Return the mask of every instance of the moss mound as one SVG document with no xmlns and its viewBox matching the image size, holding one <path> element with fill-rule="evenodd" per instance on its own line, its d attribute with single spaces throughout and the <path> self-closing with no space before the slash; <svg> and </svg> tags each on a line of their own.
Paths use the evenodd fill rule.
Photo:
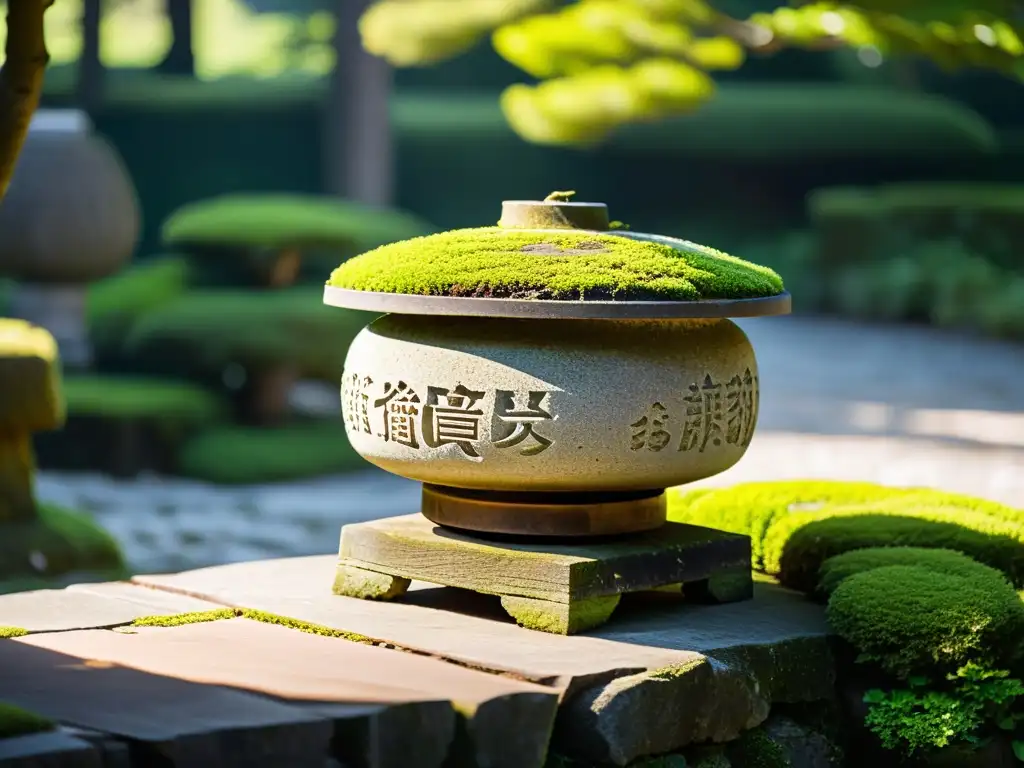
<svg viewBox="0 0 1024 768">
<path fill-rule="evenodd" d="M 685 300 L 750 298 L 776 295 L 783 291 L 782 279 L 771 270 L 696 244 L 676 240 L 678 247 L 620 236 L 567 230 L 541 233 L 492 227 L 458 230 L 386 245 L 351 259 L 333 272 L 327 284 L 335 287 L 389 293 L 531 299 L 574 300 Z"/>
<path fill-rule="evenodd" d="M 15 580 L 30 578 L 54 578 L 78 572 L 88 573 L 111 579 L 125 578 L 127 569 L 120 547 L 114 538 L 99 526 L 89 514 L 71 510 L 53 504 L 39 503 L 36 518 L 22 522 L 6 523 L 0 542 L 0 581 Z M 41 569 L 37 569 L 30 560 L 30 553 L 39 553 L 46 559 Z"/>
<path fill-rule="evenodd" d="M 987 570 L 993 578 L 1000 582 L 1008 582 L 1001 572 L 981 564 L 960 552 L 944 549 L 929 549 L 917 547 L 876 547 L 849 551 L 826 560 L 819 570 L 818 593 L 826 597 L 831 595 L 839 585 L 852 576 L 877 568 L 892 566 L 912 566 L 950 575 L 967 577 L 979 574 Z"/>
<path fill-rule="evenodd" d="M 69 417 L 84 416 L 111 419 L 151 419 L 176 423 L 207 424 L 221 420 L 225 414 L 225 406 L 214 394 L 202 388 L 186 382 L 139 377 L 82 375 L 65 378 L 64 389 Z"/>
<path fill-rule="evenodd" d="M 52 730 L 56 728 L 56 723 L 46 718 L 11 704 L 0 701 L 0 739 L 28 735 Z"/>
<path fill-rule="evenodd" d="M 851 576 L 838 586 L 829 601 L 827 615 L 831 628 L 860 651 L 862 660 L 877 663 L 889 673 L 902 677 L 919 670 L 952 672 L 970 661 L 1002 668 L 1020 656 L 1024 642 L 1024 606 L 1013 588 L 990 569 L 980 567 L 974 574 L 964 568 L 959 574 L 937 572 L 924 567 L 891 564 Z"/>
<path fill-rule="evenodd" d="M 750 482 L 722 489 L 673 490 L 669 495 L 669 520 L 709 527 L 750 536 L 752 541 L 753 566 L 758 569 L 763 567 L 762 548 L 765 534 L 775 518 L 799 510 L 817 510 L 831 506 L 877 501 L 912 492 L 907 489 L 892 488 L 871 483 L 809 480 L 804 481 Z"/>
<path fill-rule="evenodd" d="M 376 316 L 371 314 L 326 307 L 322 304 L 322 289 L 294 288 L 269 292 L 196 290 L 148 313 L 137 322 L 127 336 L 125 349 L 162 375 L 180 376 L 183 370 L 220 375 L 226 365 L 234 363 L 255 367 L 281 365 L 293 366 L 300 375 L 332 381 L 340 375 L 348 345 L 357 333 Z"/>
<path fill-rule="evenodd" d="M 815 588 L 821 566 L 829 558 L 849 551 L 874 547 L 905 546 L 958 551 L 1000 571 L 1016 585 L 1024 584 L 1024 526 L 983 513 L 953 508 L 924 507 L 912 508 L 869 504 L 859 507 L 842 507 L 809 512 L 796 512 L 779 519 L 769 529 L 763 542 L 764 570 L 778 576 L 782 584 L 808 592 Z"/>
<path fill-rule="evenodd" d="M 426 234 L 434 229 L 409 213 L 372 207 L 322 196 L 267 194 L 231 194 L 191 203 L 172 214 L 162 226 L 162 239 L 166 244 L 180 246 L 209 245 L 278 248 L 292 247 L 369 248 L 385 243 Z"/>
<path fill-rule="evenodd" d="M 340 424 L 332 422 L 297 425 L 276 429 L 229 427 L 206 431 L 186 443 L 180 457 L 180 472 L 185 476 L 221 484 L 249 484 L 291 480 L 339 473 L 368 468 L 368 464 L 352 449 Z"/>
</svg>

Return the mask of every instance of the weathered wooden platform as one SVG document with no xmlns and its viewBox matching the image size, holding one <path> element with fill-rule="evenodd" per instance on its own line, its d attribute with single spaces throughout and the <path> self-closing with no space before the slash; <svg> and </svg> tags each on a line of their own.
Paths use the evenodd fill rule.
<svg viewBox="0 0 1024 768">
<path fill-rule="evenodd" d="M 238 564 L 171 575 L 137 577 L 132 584 L 78 585 L 65 589 L 0 596 L 0 626 L 24 628 L 26 635 L 0 640 L 0 700 L 60 723 L 54 732 L 0 740 L 0 766 L 180 767 L 247 766 L 350 766 L 357 768 L 469 766 L 540 768 L 550 748 L 600 763 L 623 765 L 641 755 L 661 753 L 700 741 L 728 739 L 764 720 L 774 702 L 818 701 L 831 694 L 832 665 L 821 608 L 771 583 L 758 583 L 752 600 L 718 606 L 694 606 L 667 592 L 625 597 L 614 621 L 586 635 L 561 636 L 522 629 L 505 615 L 498 598 L 413 582 L 401 604 L 332 596 L 336 557 L 312 557 Z M 192 613 L 177 626 L 133 626 L 138 618 Z"/>
</svg>

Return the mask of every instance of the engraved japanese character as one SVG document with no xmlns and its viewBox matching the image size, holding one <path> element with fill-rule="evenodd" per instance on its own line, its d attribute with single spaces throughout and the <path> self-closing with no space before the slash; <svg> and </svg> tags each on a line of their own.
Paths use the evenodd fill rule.
<svg viewBox="0 0 1024 768">
<path fill-rule="evenodd" d="M 717 446 L 721 444 L 725 436 L 724 431 L 725 416 L 721 384 L 714 381 L 710 375 L 706 375 L 702 385 L 694 383 L 689 386 L 690 394 L 683 399 L 687 404 L 682 436 L 678 450 L 680 451 L 696 449 L 702 453 L 710 442 Z"/>
<path fill-rule="evenodd" d="M 416 431 L 416 418 L 420 412 L 420 399 L 416 392 L 403 381 L 399 381 L 394 387 L 389 381 L 384 384 L 384 396 L 373 401 L 375 408 L 385 407 L 384 433 L 380 436 L 386 441 L 391 441 L 406 445 L 411 448 L 419 449 Z"/>
<path fill-rule="evenodd" d="M 495 417 L 502 423 L 491 432 L 495 447 L 503 448 L 516 446 L 532 437 L 535 445 L 521 449 L 520 455 L 531 456 L 539 454 L 554 442 L 535 431 L 535 425 L 539 422 L 553 419 L 553 415 L 542 407 L 544 399 L 549 393 L 545 391 L 529 391 L 525 409 L 516 409 L 516 397 L 513 391 L 496 390 Z"/>
<path fill-rule="evenodd" d="M 747 367 L 742 376 L 736 375 L 726 385 L 726 409 L 727 419 L 726 442 L 743 446 L 750 445 L 758 414 L 759 384 L 758 378 Z"/>
<path fill-rule="evenodd" d="M 656 452 L 662 450 L 671 440 L 671 434 L 663 428 L 669 417 L 666 408 L 659 402 L 655 402 L 651 407 L 646 415 L 630 425 L 634 430 L 631 439 L 631 450 L 637 451 L 646 447 L 650 450 Z"/>
<path fill-rule="evenodd" d="M 480 457 L 472 443 L 480 439 L 480 421 L 484 410 L 472 407 L 485 396 L 484 392 L 470 390 L 461 384 L 452 389 L 428 386 L 426 403 L 423 410 L 423 440 L 429 447 L 436 448 L 446 444 L 455 444 L 468 456 L 475 458 Z"/>
<path fill-rule="evenodd" d="M 369 402 L 369 395 L 366 391 L 374 381 L 368 376 L 362 376 L 354 372 L 344 378 L 342 384 L 342 395 L 344 420 L 351 432 L 364 432 L 372 435 L 368 410 Z"/>
</svg>

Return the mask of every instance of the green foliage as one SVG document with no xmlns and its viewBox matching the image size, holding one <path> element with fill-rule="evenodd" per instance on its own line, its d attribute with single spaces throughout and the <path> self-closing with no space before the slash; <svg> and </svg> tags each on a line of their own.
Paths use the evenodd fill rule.
<svg viewBox="0 0 1024 768">
<path fill-rule="evenodd" d="M 401 66 L 433 63 L 463 52 L 491 29 L 494 49 L 506 60 L 542 82 L 536 85 L 515 84 L 502 93 L 501 106 L 514 130 L 529 141 L 558 144 L 578 144 L 598 141 L 622 125 L 689 113 L 702 106 L 716 91 L 710 72 L 740 68 L 749 53 L 765 54 L 784 48 L 831 49 L 839 47 L 873 48 L 885 53 L 926 55 L 944 67 L 979 66 L 1014 75 L 1024 54 L 1019 19 L 1011 20 L 993 0 L 982 8 L 906 0 L 901 11 L 858 3 L 803 3 L 753 15 L 748 19 L 734 18 L 702 0 L 579 0 L 569 3 L 546 3 L 538 1 L 462 0 L 457 11 L 439 9 L 437 0 L 380 0 L 366 12 L 360 24 L 365 49 Z"/>
<path fill-rule="evenodd" d="M 825 596 L 831 595 L 839 585 L 849 577 L 877 568 L 898 565 L 924 568 L 934 572 L 966 577 L 978 574 L 987 569 L 992 577 L 1005 581 L 1005 577 L 1000 572 L 983 565 L 963 554 L 952 550 L 894 546 L 890 547 L 876 547 L 852 550 L 825 560 L 820 569 L 818 592 Z"/>
<path fill-rule="evenodd" d="M 790 762 L 781 746 L 777 743 L 760 727 L 743 732 L 737 740 L 729 746 L 728 755 L 731 763 L 746 768 L 790 768 Z"/>
<path fill-rule="evenodd" d="M 946 672 L 972 662 L 987 664 L 1011 663 L 1021 655 L 1024 638 L 1024 606 L 1016 592 L 1006 581 L 988 569 L 981 569 L 975 574 L 956 575 L 917 566 L 892 565 L 873 569 L 848 577 L 833 592 L 828 604 L 827 616 L 831 629 L 860 651 L 859 660 L 877 664 L 887 672 L 901 678 L 917 673 Z"/>
<path fill-rule="evenodd" d="M 144 315 L 131 328 L 125 341 L 125 351 L 167 375 L 180 375 L 182 370 L 218 374 L 231 362 L 256 369 L 278 365 L 293 366 L 300 375 L 331 381 L 336 380 L 342 369 L 347 347 L 351 340 L 375 316 L 323 306 L 321 289 L 293 288 L 285 290 L 257 292 L 240 290 L 195 290 Z"/>
<path fill-rule="evenodd" d="M 739 298 L 776 295 L 784 289 L 780 277 L 770 270 L 696 244 L 672 240 L 673 245 L 635 240 L 627 236 L 572 232 L 541 234 L 496 228 L 482 228 L 453 231 L 384 246 L 343 263 L 331 276 L 329 285 L 358 290 L 413 294 L 551 299 L 690 300 L 713 298 Z"/>
<path fill-rule="evenodd" d="M 765 534 L 775 518 L 800 510 L 819 510 L 828 507 L 889 499 L 912 491 L 869 483 L 835 481 L 778 481 L 745 483 L 724 489 L 687 491 L 682 489 L 669 492 L 669 520 L 705 526 L 747 535 L 752 539 L 753 565 L 757 570 L 764 567 L 762 550 Z"/>
<path fill-rule="evenodd" d="M 908 756 L 946 747 L 959 743 L 976 743 L 983 734 L 982 728 L 993 725 L 1012 728 L 1018 718 L 1013 711 L 1016 701 L 1024 695 L 1024 683 L 1001 670 L 991 670 L 976 664 L 968 664 L 947 677 L 947 685 L 935 690 L 927 678 L 912 678 L 907 687 L 886 691 L 874 689 L 866 694 L 865 701 L 871 706 L 864 722 L 879 738 L 884 747 Z"/>
<path fill-rule="evenodd" d="M 64 390 L 69 416 L 96 416 L 114 419 L 148 418 L 178 423 L 206 425 L 221 420 L 225 415 L 224 403 L 213 393 L 187 382 L 136 377 L 79 375 L 65 377 Z"/>
<path fill-rule="evenodd" d="M 44 717 L 11 704 L 0 701 L 0 739 L 10 738 L 53 730 L 57 727 L 56 723 Z"/>
<path fill-rule="evenodd" d="M 185 444 L 179 459 L 179 471 L 185 476 L 221 484 L 248 484 L 291 480 L 363 469 L 370 467 L 351 447 L 340 424 L 332 422 L 303 424 L 275 429 L 234 427 L 216 428 L 202 433 Z"/>
<path fill-rule="evenodd" d="M 165 243 L 175 246 L 236 246 L 256 248 L 306 248 L 365 249 L 396 240 L 423 235 L 433 231 L 432 227 L 410 214 L 322 196 L 253 193 L 225 195 L 188 204 L 171 215 L 163 225 L 162 236 Z"/>
</svg>

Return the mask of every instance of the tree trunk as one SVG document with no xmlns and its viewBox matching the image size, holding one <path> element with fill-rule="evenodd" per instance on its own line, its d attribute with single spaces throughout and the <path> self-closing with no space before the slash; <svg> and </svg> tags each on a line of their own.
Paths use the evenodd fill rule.
<svg viewBox="0 0 1024 768">
<path fill-rule="evenodd" d="M 54 0 L 9 0 L 7 17 L 6 60 L 0 72 L 0 201 L 6 194 L 34 112 L 38 107 L 45 68 L 49 60 L 44 38 L 43 15 Z"/>
<path fill-rule="evenodd" d="M 21 434 L 0 436 L 0 523 L 19 522 L 29 521 L 35 518 L 36 508 L 33 493 L 34 458 L 30 433 Z"/>
<path fill-rule="evenodd" d="M 248 379 L 239 394 L 241 407 L 240 420 L 249 425 L 262 427 L 279 425 L 287 421 L 290 413 L 289 395 L 298 378 L 297 372 L 291 366 L 281 365 L 274 367 L 251 370 Z"/>
<path fill-rule="evenodd" d="M 100 33 L 102 13 L 102 0 L 83 0 L 83 13 L 81 22 L 82 40 L 82 50 L 79 58 L 76 89 L 76 99 L 78 107 L 92 114 L 102 105 L 105 74 L 101 58 L 100 41 Z"/>
<path fill-rule="evenodd" d="M 393 144 L 390 122 L 389 103 L 392 81 L 392 68 L 382 59 L 372 56 L 363 50 L 358 30 L 358 19 L 373 0 L 336 0 L 336 29 L 334 42 L 336 61 L 330 80 L 330 89 L 324 109 L 323 152 L 327 193 L 378 206 L 393 203 Z"/>
<path fill-rule="evenodd" d="M 171 47 L 166 56 L 157 67 L 157 71 L 163 74 L 176 75 L 182 75 L 191 77 L 195 76 L 195 63 L 193 43 L 193 7 L 192 0 L 166 0 L 166 11 L 170 22 L 172 33 L 172 42 Z"/>
</svg>

